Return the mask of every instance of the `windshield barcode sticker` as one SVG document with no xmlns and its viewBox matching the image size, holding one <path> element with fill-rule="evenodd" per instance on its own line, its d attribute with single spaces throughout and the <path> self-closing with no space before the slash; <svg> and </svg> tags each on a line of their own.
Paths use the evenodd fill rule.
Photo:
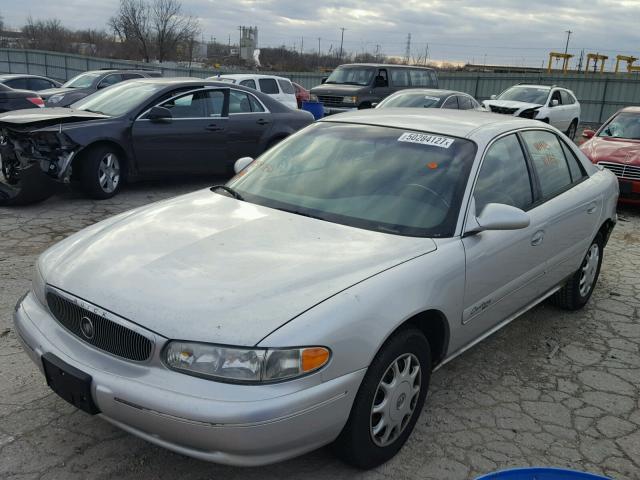
<svg viewBox="0 0 640 480">
<path fill-rule="evenodd" d="M 453 143 L 455 139 L 425 134 L 404 132 L 398 139 L 399 142 L 403 142 L 416 143 L 426 145 L 434 146 L 442 148 L 449 148 Z"/>
</svg>

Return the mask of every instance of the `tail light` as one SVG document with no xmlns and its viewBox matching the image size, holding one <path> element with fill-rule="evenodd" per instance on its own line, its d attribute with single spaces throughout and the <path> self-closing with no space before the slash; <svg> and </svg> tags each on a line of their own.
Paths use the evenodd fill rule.
<svg viewBox="0 0 640 480">
<path fill-rule="evenodd" d="M 44 102 L 42 98 L 38 96 L 34 97 L 27 97 L 27 100 L 39 107 L 44 107 Z"/>
</svg>

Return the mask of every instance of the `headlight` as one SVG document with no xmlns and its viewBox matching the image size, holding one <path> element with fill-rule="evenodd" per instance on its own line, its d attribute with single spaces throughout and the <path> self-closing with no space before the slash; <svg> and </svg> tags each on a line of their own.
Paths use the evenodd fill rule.
<svg viewBox="0 0 640 480">
<path fill-rule="evenodd" d="M 346 96 L 344 97 L 343 98 L 343 102 L 346 103 L 351 103 L 355 104 L 357 101 L 357 97 L 355 96 Z"/>
<path fill-rule="evenodd" d="M 310 102 L 317 102 L 319 101 L 318 96 L 314 94 L 310 94 L 309 99 Z"/>
<path fill-rule="evenodd" d="M 535 108 L 530 108 L 522 111 L 519 115 L 519 117 L 533 119 L 537 116 L 539 108 L 541 107 L 533 107 Z"/>
<path fill-rule="evenodd" d="M 57 95 L 53 95 L 48 99 L 48 103 L 53 103 L 51 104 L 59 103 L 64 97 L 64 95 L 62 94 L 55 94 Z"/>
<path fill-rule="evenodd" d="M 164 353 L 165 364 L 170 368 L 184 373 L 223 381 L 247 383 L 257 383 L 278 381 L 295 378 L 316 371 L 329 361 L 330 353 L 328 349 L 323 347 L 316 347 L 285 349 L 236 348 L 195 342 L 171 341 L 167 346 Z"/>
<path fill-rule="evenodd" d="M 32 289 L 36 297 L 41 303 L 42 305 L 46 305 L 46 298 L 45 289 L 46 283 L 42 274 L 39 266 L 39 262 L 36 263 L 32 280 Z"/>
</svg>

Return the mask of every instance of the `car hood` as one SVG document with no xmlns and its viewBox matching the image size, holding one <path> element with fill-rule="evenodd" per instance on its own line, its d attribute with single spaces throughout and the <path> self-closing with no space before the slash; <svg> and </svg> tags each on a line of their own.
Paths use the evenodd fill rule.
<svg viewBox="0 0 640 480">
<path fill-rule="evenodd" d="M 629 140 L 616 138 L 598 137 L 594 137 L 580 147 L 583 152 L 595 163 L 602 161 L 608 161 L 623 164 L 627 164 L 636 166 L 640 166 L 640 140 Z"/>
<path fill-rule="evenodd" d="M 482 103 L 488 107 L 492 105 L 495 106 L 509 108 L 515 108 L 519 110 L 538 107 L 542 106 L 540 104 L 523 102 L 518 101 L 506 100 L 487 100 Z"/>
<path fill-rule="evenodd" d="M 18 110 L 5 113 L 0 115 L 0 126 L 12 128 L 21 128 L 42 127 L 51 125 L 84 121 L 95 119 L 100 119 L 111 118 L 105 115 L 81 110 L 76 110 L 68 108 L 46 108 L 37 110 L 31 109 Z"/>
<path fill-rule="evenodd" d="M 347 96 L 356 94 L 369 87 L 365 86 L 357 85 L 335 84 L 322 84 L 311 89 L 310 93 L 317 95 L 336 95 L 340 96 L 342 95 Z"/>
<path fill-rule="evenodd" d="M 432 239 L 399 236 L 349 227 L 293 214 L 236 200 L 208 190 L 203 190 L 141 208 L 95 225 L 70 237 L 42 255 L 39 264 L 47 283 L 130 320 L 165 337 L 235 345 L 254 345 L 267 335 L 288 321 L 331 296 L 386 269 L 437 249 Z"/>
</svg>

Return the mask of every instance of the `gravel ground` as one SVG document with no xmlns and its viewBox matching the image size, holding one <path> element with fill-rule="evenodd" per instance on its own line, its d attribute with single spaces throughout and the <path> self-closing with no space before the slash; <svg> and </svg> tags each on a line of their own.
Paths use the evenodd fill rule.
<svg viewBox="0 0 640 480">
<path fill-rule="evenodd" d="M 544 303 L 435 373 L 424 410 L 409 442 L 395 459 L 370 472 L 355 471 L 334 459 L 326 448 L 278 465 L 252 469 L 225 467 L 190 459 L 148 444 L 66 404 L 46 387 L 45 381 L 20 348 L 12 327 L 11 314 L 15 301 L 29 286 L 32 267 L 37 255 L 53 243 L 90 224 L 130 208 L 205 186 L 209 182 L 187 181 L 178 185 L 156 182 L 133 185 L 112 200 L 95 202 L 66 193 L 32 207 L 0 210 L 0 478 L 7 479 L 172 479 L 208 479 L 353 478 L 465 479 L 504 467 L 536 465 L 571 467 L 624 479 L 640 479 L 640 281 L 640 215 L 636 209 L 624 209 L 605 254 L 601 277 L 590 304 L 580 312 L 567 313 Z"/>
</svg>

